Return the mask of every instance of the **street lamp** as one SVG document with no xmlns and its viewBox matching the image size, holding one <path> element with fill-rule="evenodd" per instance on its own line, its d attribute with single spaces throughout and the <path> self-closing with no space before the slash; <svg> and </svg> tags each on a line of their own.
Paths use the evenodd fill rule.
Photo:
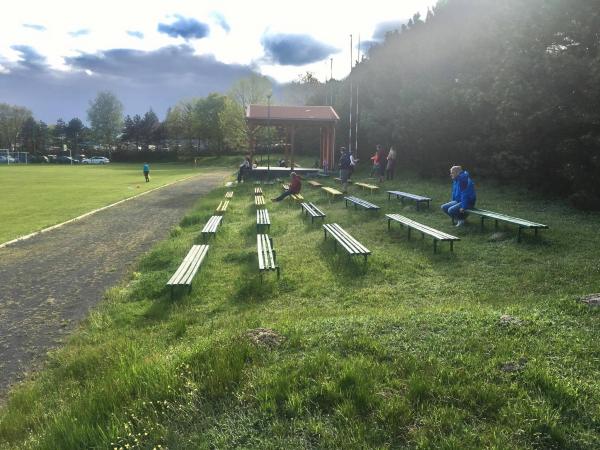
<svg viewBox="0 0 600 450">
<path fill-rule="evenodd" d="M 268 180 L 270 180 L 270 161 L 271 143 L 271 139 L 270 118 L 270 102 L 272 94 L 270 91 L 267 95 L 268 104 L 267 113 L 268 138 L 267 163 L 268 161 Z"/>
</svg>

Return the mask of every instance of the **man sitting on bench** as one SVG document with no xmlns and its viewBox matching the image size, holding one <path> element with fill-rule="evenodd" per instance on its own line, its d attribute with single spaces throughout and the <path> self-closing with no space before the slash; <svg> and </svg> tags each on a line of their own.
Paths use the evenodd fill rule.
<svg viewBox="0 0 600 450">
<path fill-rule="evenodd" d="M 444 204 L 441 207 L 444 213 L 448 214 L 456 223 L 457 228 L 463 226 L 465 217 L 464 211 L 474 207 L 476 200 L 475 186 L 467 171 L 464 171 L 461 166 L 453 166 L 450 170 L 450 175 L 453 181 L 452 188 L 452 201 Z"/>
<path fill-rule="evenodd" d="M 291 172 L 290 177 L 291 175 L 291 181 L 288 190 L 284 191 L 281 195 L 276 198 L 273 198 L 272 201 L 277 202 L 282 200 L 286 197 L 292 195 L 299 194 L 301 189 L 301 183 L 300 176 L 295 173 L 296 172 Z"/>
</svg>

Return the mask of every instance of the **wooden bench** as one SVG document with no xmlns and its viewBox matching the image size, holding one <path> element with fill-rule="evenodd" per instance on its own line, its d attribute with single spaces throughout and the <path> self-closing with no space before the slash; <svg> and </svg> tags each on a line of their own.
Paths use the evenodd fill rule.
<svg viewBox="0 0 600 450">
<path fill-rule="evenodd" d="M 311 180 L 310 180 L 307 182 L 310 186 L 315 187 L 322 187 L 323 185 L 317 181 Z"/>
<path fill-rule="evenodd" d="M 371 194 L 379 189 L 379 186 L 374 185 L 366 183 L 358 182 L 354 183 L 355 186 L 359 186 L 363 188 L 364 189 L 369 189 L 371 193 Z"/>
<path fill-rule="evenodd" d="M 310 215 L 311 217 L 311 223 L 314 223 L 314 219 L 317 218 L 321 218 L 323 219 L 323 221 L 326 216 L 321 210 L 312 203 L 310 202 L 302 202 L 301 205 L 302 209 L 307 216 Z"/>
<path fill-rule="evenodd" d="M 361 199 L 353 196 L 346 196 L 345 198 L 344 196 L 346 208 L 347 206 L 348 208 L 348 202 L 349 202 L 353 203 L 355 207 L 360 206 L 366 209 L 367 210 L 378 210 L 381 208 L 380 207 L 367 201 Z"/>
<path fill-rule="evenodd" d="M 339 177 L 335 177 L 334 180 L 340 183 L 342 183 L 342 179 Z M 349 184 L 353 184 L 352 180 L 348 179 L 347 182 Z"/>
<path fill-rule="evenodd" d="M 371 252 L 336 223 L 330 224 L 323 224 L 324 234 L 326 240 L 328 232 L 334 239 L 334 248 L 336 252 L 338 243 L 348 252 L 349 256 L 354 256 L 359 255 L 364 256 L 364 260 L 366 263 L 368 255 L 372 254 Z"/>
<path fill-rule="evenodd" d="M 398 214 L 386 214 L 388 222 L 388 231 L 391 227 L 391 221 L 399 222 L 402 226 L 406 226 L 408 230 L 408 240 L 411 236 L 411 229 L 414 229 L 422 233 L 422 239 L 426 235 L 431 236 L 433 239 L 434 254 L 437 252 L 437 241 L 446 241 L 450 242 L 450 251 L 453 251 L 453 242 L 461 239 L 430 227 L 419 223 L 413 220 Z"/>
<path fill-rule="evenodd" d="M 218 228 L 224 216 L 216 215 L 211 217 L 205 225 L 201 232 L 205 242 L 211 235 L 215 236 Z"/>
<path fill-rule="evenodd" d="M 226 191 L 225 198 L 227 199 L 231 199 L 233 197 L 234 193 L 233 191 L 228 191 L 227 193 Z"/>
<path fill-rule="evenodd" d="M 215 214 L 220 215 L 224 214 L 228 208 L 229 200 L 225 200 L 227 201 L 221 201 L 217 207 L 215 211 Z"/>
<path fill-rule="evenodd" d="M 324 186 L 323 185 L 322 190 L 329 196 L 327 197 L 331 196 L 330 199 L 332 198 L 336 199 L 335 198 L 343 195 L 343 193 L 336 189 L 330 187 Z"/>
<path fill-rule="evenodd" d="M 258 206 L 263 206 L 265 205 L 265 201 L 264 196 L 260 195 L 256 195 L 255 198 L 255 205 Z"/>
<path fill-rule="evenodd" d="M 287 197 L 296 202 L 300 202 L 304 201 L 304 198 L 301 193 L 300 195 L 299 193 L 297 194 L 292 194 L 289 196 Z"/>
<path fill-rule="evenodd" d="M 167 283 L 167 286 L 170 286 L 171 296 L 171 300 L 173 297 L 174 286 L 188 286 L 188 292 L 191 292 L 193 279 L 207 254 L 210 245 L 201 244 L 203 245 L 193 245 L 192 247 L 176 271 L 172 276 Z"/>
<path fill-rule="evenodd" d="M 387 191 L 388 195 L 388 200 L 390 200 L 392 195 L 396 196 L 396 198 L 400 200 L 403 205 L 405 199 L 414 200 L 416 203 L 416 209 L 419 210 L 420 203 L 427 203 L 427 206 L 429 209 L 431 198 L 418 195 L 399 191 Z"/>
<path fill-rule="evenodd" d="M 278 280 L 280 275 L 280 271 L 279 267 L 276 263 L 276 253 L 273 249 L 273 240 L 266 234 L 257 234 L 257 248 L 258 260 L 261 284 L 263 280 L 262 276 L 264 271 L 271 271 L 276 270 Z"/>
<path fill-rule="evenodd" d="M 254 190 L 255 197 L 256 196 L 262 196 L 263 194 L 262 188 L 260 187 L 256 187 Z"/>
<path fill-rule="evenodd" d="M 264 227 L 268 227 L 269 231 L 270 229 L 270 218 L 267 209 L 258 209 L 256 212 L 256 220 L 257 232 L 259 231 L 259 227 L 263 226 Z"/>
<path fill-rule="evenodd" d="M 518 226 L 518 242 L 521 242 L 521 229 L 533 229 L 536 237 L 539 229 L 546 229 L 550 228 L 546 225 L 529 221 L 524 219 L 513 217 L 503 214 L 481 209 L 474 208 L 465 210 L 466 213 L 478 215 L 481 217 L 481 227 L 483 230 L 484 224 L 484 219 L 489 218 L 495 220 L 495 227 L 497 228 L 499 220 L 500 221 L 513 224 Z"/>
</svg>

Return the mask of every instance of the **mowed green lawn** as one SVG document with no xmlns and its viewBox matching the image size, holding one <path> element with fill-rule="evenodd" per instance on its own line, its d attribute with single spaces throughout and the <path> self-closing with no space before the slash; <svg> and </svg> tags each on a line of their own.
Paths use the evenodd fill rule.
<svg viewBox="0 0 600 450">
<path fill-rule="evenodd" d="M 79 166 L 43 164 L 0 166 L 0 190 L 2 197 L 2 207 L 0 211 L 0 243 L 10 240 L 78 216 L 84 213 L 157 187 L 201 172 L 204 168 L 195 168 L 188 164 L 151 164 L 151 182 L 145 183 L 142 171 L 142 164 L 131 164 L 112 163 L 105 165 L 83 165 Z"/>
<path fill-rule="evenodd" d="M 480 229 L 475 219 L 465 229 L 455 229 L 436 206 L 449 196 L 449 181 L 425 181 L 405 175 L 384 186 L 434 197 L 432 209 L 418 212 L 413 205 L 387 201 L 384 191 L 372 196 L 353 187 L 351 192 L 383 206 L 381 214 L 347 208 L 340 201 L 329 203 L 318 190 L 305 186 L 304 195 L 327 212 L 327 221 L 339 223 L 373 252 L 366 267 L 334 249 L 331 240 L 324 241 L 320 220 L 312 225 L 293 204 L 267 204 L 272 220 L 271 234 L 282 271 L 280 282 L 270 273 L 261 285 L 257 271 L 254 184 L 237 185 L 223 224 L 189 295 L 182 292 L 172 301 L 165 284 L 193 244 L 201 242 L 200 231 L 227 189 L 218 189 L 199 201 L 194 211 L 144 258 L 127 282 L 110 290 L 105 300 L 62 349 L 50 353 L 45 369 L 15 389 L 0 414 L 0 448 L 211 448 L 391 448 L 596 449 L 600 447 L 600 309 L 582 304 L 580 296 L 600 291 L 598 215 L 579 212 L 558 201 L 541 198 L 525 190 L 495 186 L 478 179 L 479 206 L 545 223 L 551 227 L 535 238 L 528 234 L 517 244 L 515 228 Z M 397 212 L 462 238 L 451 254 L 446 245 L 434 256 L 430 239 L 406 241 L 406 232 L 396 228 L 388 232 L 383 212 Z M 246 333 L 263 326 L 277 335 L 267 347 L 253 344 Z M 280 186 L 263 186 L 267 199 L 280 191 Z"/>
</svg>

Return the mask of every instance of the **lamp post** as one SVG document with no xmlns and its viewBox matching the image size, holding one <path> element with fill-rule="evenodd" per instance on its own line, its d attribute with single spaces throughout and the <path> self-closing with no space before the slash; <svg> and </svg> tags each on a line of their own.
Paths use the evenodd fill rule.
<svg viewBox="0 0 600 450">
<path fill-rule="evenodd" d="M 267 96 L 268 106 L 267 111 L 267 115 L 268 137 L 268 148 L 267 152 L 268 174 L 268 180 L 270 180 L 270 161 L 271 143 L 271 139 L 270 118 L 270 102 L 272 94 L 271 91 Z"/>
</svg>

